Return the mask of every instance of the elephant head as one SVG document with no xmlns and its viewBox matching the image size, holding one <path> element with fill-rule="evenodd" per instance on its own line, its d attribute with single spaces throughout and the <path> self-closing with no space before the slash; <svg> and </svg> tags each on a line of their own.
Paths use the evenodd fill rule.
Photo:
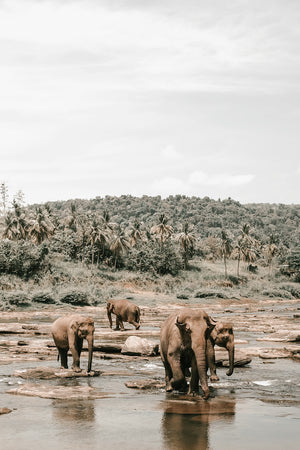
<svg viewBox="0 0 300 450">
<path fill-rule="evenodd" d="M 93 347 L 94 337 L 94 323 L 93 319 L 89 318 L 77 318 L 72 322 L 71 327 L 72 329 L 79 339 L 86 339 L 88 343 L 88 372 L 90 372 L 91 371 L 92 363 Z"/>
<path fill-rule="evenodd" d="M 216 322 L 208 316 L 206 312 L 201 310 L 191 310 L 187 309 L 182 311 L 182 313 L 178 315 L 175 322 L 181 333 L 182 343 L 183 348 L 191 348 L 193 352 L 194 358 L 192 361 L 192 375 L 189 392 L 197 389 L 199 379 L 206 400 L 209 396 L 209 390 L 207 380 L 206 351 L 206 342 L 209 337 L 211 332 L 215 326 Z"/>
<path fill-rule="evenodd" d="M 232 327 L 232 323 L 218 322 L 217 321 L 216 325 L 212 331 L 210 336 L 214 343 L 219 346 L 227 349 L 229 358 L 229 370 L 225 373 L 229 376 L 233 374 L 234 368 L 234 336 Z"/>
</svg>

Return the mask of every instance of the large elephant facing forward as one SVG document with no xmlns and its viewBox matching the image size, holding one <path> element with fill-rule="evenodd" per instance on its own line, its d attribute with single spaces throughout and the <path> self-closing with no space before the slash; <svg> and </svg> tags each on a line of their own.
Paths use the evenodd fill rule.
<svg viewBox="0 0 300 450">
<path fill-rule="evenodd" d="M 86 339 L 88 343 L 88 372 L 91 372 L 94 335 L 94 323 L 93 319 L 75 314 L 70 314 L 57 319 L 52 325 L 51 330 L 53 338 L 61 359 L 61 368 L 68 368 L 67 359 L 67 355 L 70 348 L 73 359 L 72 369 L 76 372 L 80 372 L 80 356 L 84 339 Z"/>
<path fill-rule="evenodd" d="M 174 389 L 186 389 L 187 384 L 185 377 L 190 366 L 191 368 L 191 378 L 189 386 L 188 393 L 198 392 L 199 381 L 204 394 L 205 400 L 210 396 L 207 379 L 207 362 L 206 358 L 207 342 L 208 338 L 216 323 L 208 315 L 204 310 L 193 310 L 186 307 L 180 311 L 169 316 L 162 326 L 160 336 L 160 351 L 162 360 L 165 368 L 166 390 L 171 391 Z"/>
<path fill-rule="evenodd" d="M 124 331 L 123 321 L 134 325 L 137 330 L 140 328 L 140 308 L 132 302 L 125 299 L 119 300 L 107 300 L 107 314 L 109 321 L 111 329 L 112 327 L 112 319 L 111 315 L 112 313 L 116 315 L 116 330 Z"/>
</svg>

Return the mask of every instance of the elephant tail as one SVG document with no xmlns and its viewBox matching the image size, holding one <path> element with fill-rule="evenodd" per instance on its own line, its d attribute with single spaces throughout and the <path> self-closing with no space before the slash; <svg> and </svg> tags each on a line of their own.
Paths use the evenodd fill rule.
<svg viewBox="0 0 300 450">
<path fill-rule="evenodd" d="M 59 356 L 60 356 L 58 351 L 57 360 L 58 362 L 59 360 Z"/>
</svg>

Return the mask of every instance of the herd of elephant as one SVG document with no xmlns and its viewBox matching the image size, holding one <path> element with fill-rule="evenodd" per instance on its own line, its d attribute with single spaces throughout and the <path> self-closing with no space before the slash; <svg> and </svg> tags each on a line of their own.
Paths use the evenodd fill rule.
<svg viewBox="0 0 300 450">
<path fill-rule="evenodd" d="M 206 400 L 210 396 L 207 373 L 209 367 L 210 373 L 210 381 L 219 381 L 216 370 L 214 345 L 218 345 L 227 349 L 229 356 L 229 370 L 226 372 L 228 376 L 232 375 L 234 367 L 234 337 L 231 324 L 213 320 L 205 311 L 198 309 L 183 308 L 178 312 L 171 314 L 162 325 L 160 335 L 160 352 L 165 371 L 166 391 L 169 392 L 173 390 L 186 391 L 190 394 L 199 393 L 199 381 Z M 84 338 L 88 343 L 88 372 L 91 372 L 94 337 L 94 319 L 76 314 L 70 314 L 57 319 L 53 324 L 51 330 L 54 341 L 59 353 L 62 368 L 68 368 L 67 359 L 68 350 L 71 351 L 73 359 L 72 369 L 76 372 L 80 372 L 80 356 Z M 140 325 L 140 308 L 129 300 L 107 300 L 107 314 L 110 326 L 112 329 L 112 314 L 116 314 L 116 329 L 124 330 L 123 322 L 127 322 L 139 329 Z M 188 385 L 186 378 L 191 377 Z"/>
</svg>

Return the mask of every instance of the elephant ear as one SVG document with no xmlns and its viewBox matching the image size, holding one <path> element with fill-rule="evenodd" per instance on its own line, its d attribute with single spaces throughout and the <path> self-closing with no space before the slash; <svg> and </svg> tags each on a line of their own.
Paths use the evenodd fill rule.
<svg viewBox="0 0 300 450">
<path fill-rule="evenodd" d="M 176 319 L 175 324 L 179 329 L 182 333 L 183 332 L 190 334 L 191 332 L 191 328 L 189 324 L 190 323 L 184 322 L 180 322 L 179 320 L 179 316 L 177 316 Z"/>
<path fill-rule="evenodd" d="M 74 333 L 77 332 L 80 325 L 78 321 L 76 320 L 74 320 L 71 324 L 70 326 L 71 328 L 74 332 Z"/>
</svg>

